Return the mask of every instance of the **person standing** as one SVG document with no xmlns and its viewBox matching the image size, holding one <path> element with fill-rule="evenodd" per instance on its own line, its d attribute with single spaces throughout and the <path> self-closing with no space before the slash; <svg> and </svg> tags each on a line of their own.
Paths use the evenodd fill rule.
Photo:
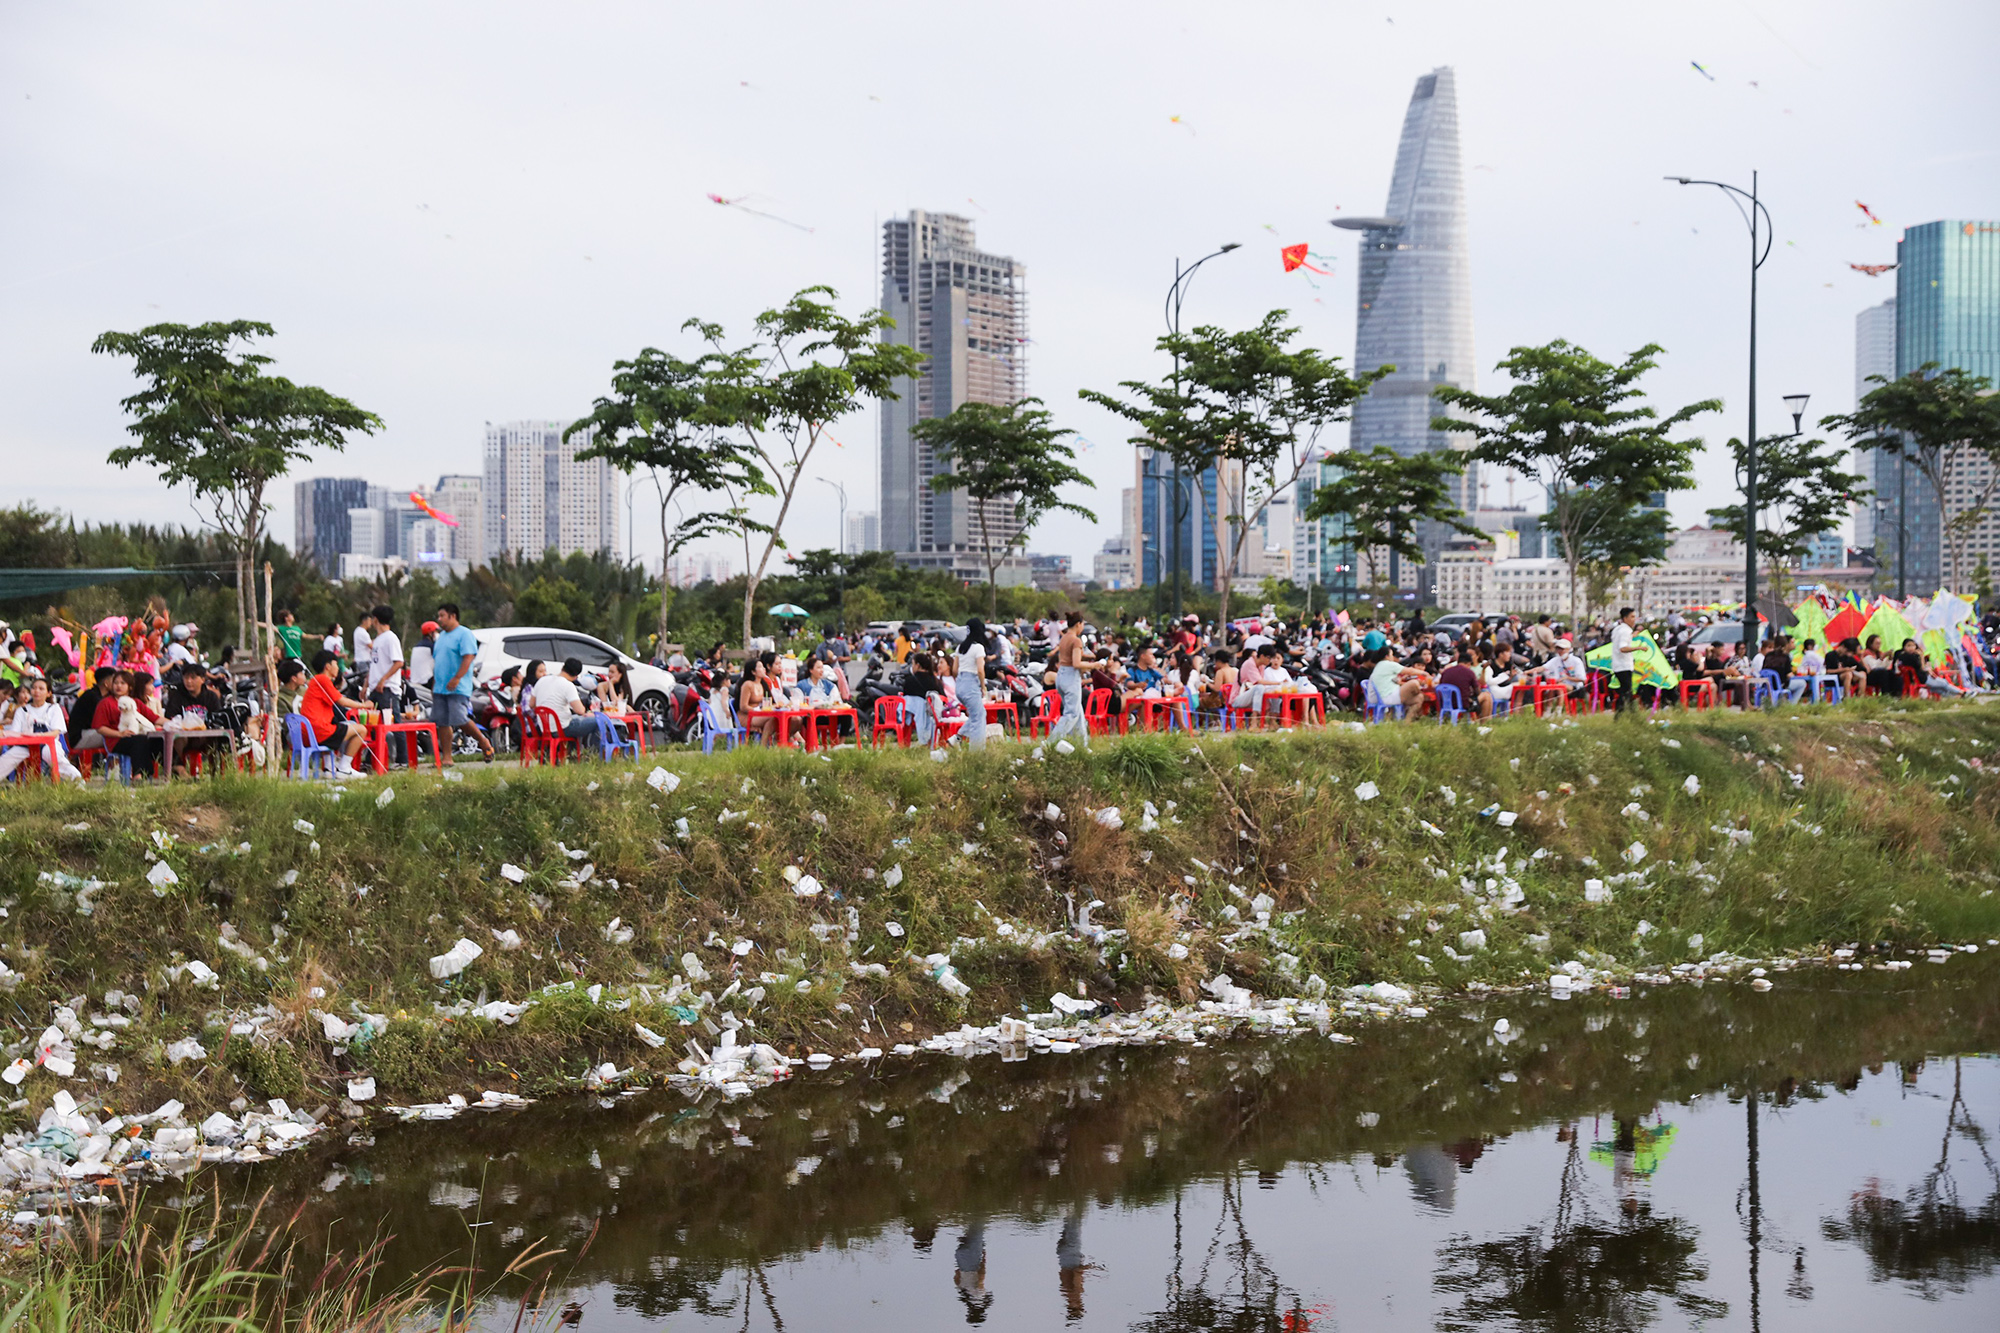
<svg viewBox="0 0 2000 1333">
<path fill-rule="evenodd" d="M 957 670 L 954 686 L 956 696 L 966 715 L 961 735 L 971 750 L 983 749 L 986 738 L 986 719 L 984 689 L 985 673 L 989 650 L 986 626 L 982 618 L 975 616 L 968 619 L 965 636 L 957 657 Z"/>
<path fill-rule="evenodd" d="M 1610 668 L 1614 681 L 1616 714 L 1622 716 L 1633 698 L 1637 616 L 1635 609 L 1629 606 L 1621 608 L 1618 621 L 1612 626 Z"/>
<path fill-rule="evenodd" d="M 357 651 L 364 631 L 368 636 L 367 658 L 357 661 L 358 673 L 363 679 L 362 695 L 390 721 L 396 721 L 400 714 L 400 680 L 405 665 L 399 637 L 392 629 L 393 611 L 387 604 L 374 606 L 363 619 L 356 632 Z M 416 739 L 399 734 L 398 745 L 404 752 L 404 761 L 409 762 L 409 751 Z"/>
<path fill-rule="evenodd" d="M 438 728 L 440 748 L 449 750 L 452 745 L 452 732 L 464 731 L 478 743 L 483 759 L 490 761 L 495 757 L 491 744 L 471 719 L 472 678 L 479 645 L 471 631 L 461 624 L 457 603 L 446 602 L 439 605 L 436 622 L 441 629 L 432 648 L 432 700 L 431 721 Z"/>
<path fill-rule="evenodd" d="M 1083 672 L 1092 665 L 1083 645 L 1081 629 L 1084 614 L 1079 610 L 1068 612 L 1065 629 L 1056 647 L 1057 683 L 1062 712 L 1047 737 L 1052 742 L 1073 731 L 1087 748 L 1089 742 L 1088 724 L 1084 712 L 1082 690 Z"/>
<path fill-rule="evenodd" d="M 296 616 L 289 608 L 281 608 L 275 615 L 275 629 L 283 659 L 303 660 L 303 633 L 297 622 Z"/>
</svg>

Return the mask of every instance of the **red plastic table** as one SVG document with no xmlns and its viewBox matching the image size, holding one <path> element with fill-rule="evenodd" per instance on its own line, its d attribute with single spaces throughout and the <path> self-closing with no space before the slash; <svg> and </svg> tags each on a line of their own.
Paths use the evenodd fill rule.
<svg viewBox="0 0 2000 1333">
<path fill-rule="evenodd" d="M 1010 719 L 1010 734 L 1017 734 L 1019 730 L 1019 711 L 1017 705 L 1010 701 L 987 701 L 985 705 L 986 721 L 989 726 L 997 725 L 1003 713 Z"/>
<path fill-rule="evenodd" d="M 1532 702 L 1534 712 L 1538 717 L 1543 715 L 1545 698 L 1556 698 L 1562 707 L 1567 708 L 1569 699 L 1569 687 L 1564 683 L 1540 679 L 1535 683 Z"/>
<path fill-rule="evenodd" d="M 404 721 L 390 722 L 382 719 L 369 728 L 372 772 L 384 774 L 390 771 L 388 737 L 392 733 L 410 735 L 408 768 L 414 770 L 420 767 L 420 759 L 415 751 L 414 736 L 427 735 L 430 741 L 434 766 L 440 772 L 443 766 L 435 724 L 425 721 Z"/>
<path fill-rule="evenodd" d="M 743 714 L 747 726 L 767 717 L 778 719 L 778 744 L 789 745 L 792 725 L 795 719 L 800 722 L 806 749 L 810 752 L 819 748 L 819 730 L 822 725 L 832 725 L 837 728 L 838 718 L 857 716 L 852 708 L 844 706 L 837 708 L 803 709 L 750 709 Z"/>
<path fill-rule="evenodd" d="M 609 719 L 624 725 L 628 736 L 637 742 L 638 753 L 642 755 L 646 752 L 646 721 L 642 714 L 634 711 L 621 713 L 605 713 Z"/>
<path fill-rule="evenodd" d="M 1123 709 L 1122 730 L 1128 733 L 1133 729 L 1131 716 L 1135 711 L 1142 715 L 1139 722 L 1141 729 L 1148 731 L 1156 731 L 1164 729 L 1181 703 L 1179 699 L 1163 697 L 1131 696 L 1124 701 Z"/>
<path fill-rule="evenodd" d="M 1268 707 L 1274 700 L 1277 704 L 1279 727 L 1293 727 L 1309 720 L 1324 721 L 1322 700 L 1317 692 L 1292 691 L 1266 696 L 1264 702 Z"/>
<path fill-rule="evenodd" d="M 18 746 L 46 752 L 30 756 L 36 760 L 38 772 L 46 772 L 52 781 L 60 781 L 58 764 L 60 753 L 58 746 L 61 737 L 55 733 L 12 733 L 0 734 L 0 746 Z"/>
</svg>

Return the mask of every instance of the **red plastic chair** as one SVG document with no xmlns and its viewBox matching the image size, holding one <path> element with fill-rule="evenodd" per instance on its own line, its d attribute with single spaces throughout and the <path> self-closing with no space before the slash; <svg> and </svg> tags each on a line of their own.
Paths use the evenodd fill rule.
<svg viewBox="0 0 2000 1333">
<path fill-rule="evenodd" d="M 1061 707 L 1060 696 L 1056 690 L 1046 690 L 1038 698 L 1037 702 L 1027 718 L 1027 730 L 1031 738 L 1049 734 L 1060 715 Z"/>
<path fill-rule="evenodd" d="M 1691 706 L 1702 711 L 1717 707 L 1717 694 L 1714 682 L 1706 679 L 1699 680 L 1684 680 L 1680 686 L 1681 705 L 1685 709 Z"/>
<path fill-rule="evenodd" d="M 538 751 L 544 763 L 555 765 L 561 763 L 565 750 L 579 752 L 579 741 L 564 735 L 561 720 L 553 708 L 535 707 L 521 712 L 521 750 L 523 767 L 529 767 Z"/>
<path fill-rule="evenodd" d="M 1101 688 L 1092 691 L 1085 709 L 1086 720 L 1089 731 L 1093 734 L 1110 734 L 1113 725 L 1110 712 L 1113 690 Z"/>
<path fill-rule="evenodd" d="M 1923 678 L 1913 669 L 1900 663 L 1897 668 L 1903 684 L 1903 695 L 1907 698 L 1928 698 L 1935 697 L 1925 686 Z"/>
<path fill-rule="evenodd" d="M 871 730 L 872 745 L 878 749 L 885 739 L 893 737 L 901 746 L 906 747 L 910 744 L 914 729 L 905 714 L 903 696 L 883 696 L 876 699 Z"/>
</svg>

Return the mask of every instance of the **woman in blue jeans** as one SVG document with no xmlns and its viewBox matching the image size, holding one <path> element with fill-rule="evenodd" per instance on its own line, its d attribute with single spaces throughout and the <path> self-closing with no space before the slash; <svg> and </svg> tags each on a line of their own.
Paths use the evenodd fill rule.
<svg viewBox="0 0 2000 1333">
<path fill-rule="evenodd" d="M 984 693 L 985 664 L 991 651 L 991 645 L 983 619 L 975 616 L 968 619 L 964 640 L 957 658 L 958 669 L 955 681 L 955 693 L 966 714 L 966 720 L 961 733 L 970 749 L 982 749 L 986 738 L 986 723 Z"/>
</svg>

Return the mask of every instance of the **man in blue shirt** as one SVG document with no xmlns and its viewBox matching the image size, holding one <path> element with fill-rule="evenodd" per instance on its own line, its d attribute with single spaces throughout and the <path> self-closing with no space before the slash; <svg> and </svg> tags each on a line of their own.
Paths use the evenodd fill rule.
<svg viewBox="0 0 2000 1333">
<path fill-rule="evenodd" d="M 461 730 L 471 735 L 487 761 L 494 759 L 493 746 L 471 719 L 473 675 L 479 645 L 473 633 L 461 624 L 457 604 L 448 602 L 439 606 L 436 619 L 440 629 L 432 649 L 432 702 L 431 721 L 438 729 L 440 746 L 449 751 L 452 746 L 452 731 Z"/>
</svg>

